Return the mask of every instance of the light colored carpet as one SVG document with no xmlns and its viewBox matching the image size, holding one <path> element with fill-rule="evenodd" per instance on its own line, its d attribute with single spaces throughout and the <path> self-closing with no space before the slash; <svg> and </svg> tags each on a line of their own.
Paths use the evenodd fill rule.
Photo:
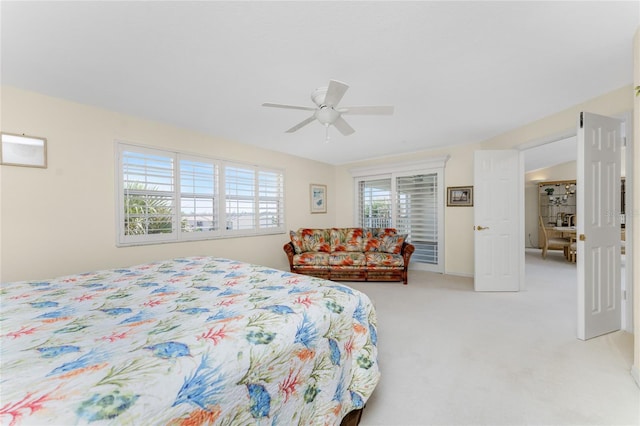
<svg viewBox="0 0 640 426">
<path fill-rule="evenodd" d="M 347 283 L 371 297 L 377 309 L 379 360 L 382 378 L 363 413 L 361 426 L 386 425 L 640 425 L 640 391 L 631 376 L 633 336 L 629 333 L 617 332 L 584 342 L 576 339 L 576 266 L 566 262 L 560 252 L 551 252 L 543 262 L 537 249 L 526 253 L 526 290 L 515 293 L 474 293 L 472 279 L 410 270 L 409 285 L 398 283 Z"/>
</svg>

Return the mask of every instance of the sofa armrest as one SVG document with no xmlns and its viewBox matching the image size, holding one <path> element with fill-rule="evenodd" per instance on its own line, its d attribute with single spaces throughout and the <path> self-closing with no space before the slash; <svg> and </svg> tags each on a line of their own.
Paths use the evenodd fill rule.
<svg viewBox="0 0 640 426">
<path fill-rule="evenodd" d="M 287 242 L 283 247 L 283 249 L 285 252 L 288 258 L 291 273 L 292 271 L 293 273 L 293 259 L 295 252 L 293 245 L 291 242 Z"/>
<path fill-rule="evenodd" d="M 404 262 L 404 266 L 405 270 L 407 270 L 411 256 L 415 250 L 415 246 L 409 243 L 405 242 L 402 247 L 401 254 L 403 256 Z"/>
</svg>

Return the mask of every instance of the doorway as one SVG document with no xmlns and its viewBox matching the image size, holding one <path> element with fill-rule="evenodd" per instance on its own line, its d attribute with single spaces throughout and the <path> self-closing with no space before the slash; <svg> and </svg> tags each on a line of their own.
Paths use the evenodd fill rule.
<svg viewBox="0 0 640 426">
<path fill-rule="evenodd" d="M 577 140 L 575 131 L 567 131 L 566 133 L 550 137 L 520 146 L 524 158 L 525 170 L 524 186 L 525 198 L 524 224 L 525 230 L 525 247 L 530 248 L 538 248 L 538 183 L 542 181 L 575 180 L 577 176 L 576 164 L 577 154 Z M 633 181 L 633 147 L 630 143 L 622 148 L 621 176 L 625 178 L 626 186 L 625 196 L 621 197 L 624 204 L 620 206 L 620 211 L 615 213 L 622 215 L 620 221 L 625 224 L 623 229 L 625 242 L 625 254 L 622 255 L 621 264 L 622 298 L 622 313 L 621 329 L 628 332 L 633 332 L 633 262 L 626 262 L 627 258 L 631 258 L 633 248 L 632 237 L 633 221 L 624 217 L 622 213 L 632 211 L 631 189 L 628 184 Z M 622 135 L 624 139 L 631 141 L 631 135 L 627 129 L 631 129 L 632 112 L 616 117 L 623 121 Z"/>
</svg>

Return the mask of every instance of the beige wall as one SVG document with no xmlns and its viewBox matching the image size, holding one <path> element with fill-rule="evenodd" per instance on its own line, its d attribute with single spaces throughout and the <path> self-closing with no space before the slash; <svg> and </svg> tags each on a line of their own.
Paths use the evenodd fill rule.
<svg viewBox="0 0 640 426">
<path fill-rule="evenodd" d="M 12 280 L 43 277 L 98 268 L 118 266 L 160 258 L 193 254 L 211 254 L 231 257 L 286 269 L 285 259 L 278 250 L 263 250 L 286 241 L 286 235 L 267 236 L 122 248 L 115 248 L 114 187 L 114 140 L 171 148 L 215 157 L 275 166 L 286 164 L 287 228 L 301 227 L 350 226 L 354 224 L 354 189 L 350 169 L 397 162 L 426 160 L 443 155 L 451 156 L 445 167 L 445 187 L 473 184 L 473 151 L 477 149 L 498 149 L 509 148 L 566 133 L 575 127 L 576 119 L 581 110 L 608 115 L 620 114 L 633 108 L 632 89 L 625 87 L 479 144 L 467 144 L 463 141 L 442 141 L 452 146 L 405 155 L 350 164 L 337 167 L 214 138 L 171 126 L 12 88 L 2 87 L 2 130 L 48 138 L 48 169 L 39 169 L 3 166 L 0 175 L 2 192 L 0 213 L 2 230 L 1 280 Z M 453 274 L 473 276 L 473 208 L 447 207 L 445 211 L 445 272 Z M 328 184 L 328 214 L 310 215 L 308 209 L 308 183 Z"/>
<path fill-rule="evenodd" d="M 231 257 L 286 269 L 285 258 L 279 250 L 261 249 L 284 243 L 286 235 L 267 236 L 122 248 L 115 248 L 114 187 L 114 139 L 270 166 L 286 165 L 287 228 L 294 229 L 302 226 L 319 227 L 354 225 L 354 189 L 350 169 L 394 162 L 427 160 L 442 155 L 451 156 L 445 168 L 445 186 L 470 185 L 473 180 L 473 151 L 477 149 L 497 149 L 508 148 L 566 133 L 575 127 L 576 119 L 581 110 L 608 115 L 620 114 L 632 108 L 633 98 L 631 88 L 625 87 L 479 144 L 467 144 L 463 141 L 442 141 L 447 147 L 400 156 L 355 163 L 336 167 L 215 138 L 167 125 L 8 87 L 2 87 L 2 131 L 47 137 L 49 168 L 39 169 L 3 166 L 0 174 L 2 194 L 0 207 L 1 229 L 0 276 L 2 280 L 39 278 L 100 268 L 119 266 L 161 258 L 194 254 L 210 254 Z M 473 208 L 445 208 L 445 272 L 453 274 L 473 276 Z M 308 183 L 328 184 L 328 214 L 310 215 L 308 207 Z"/>
<path fill-rule="evenodd" d="M 335 195 L 338 202 L 337 219 L 340 225 L 349 225 L 354 223 L 353 195 L 353 180 L 349 172 L 351 168 L 372 166 L 387 162 L 414 162 L 444 155 L 451 155 L 445 167 L 445 186 L 473 185 L 473 151 L 479 149 L 511 149 L 521 145 L 549 139 L 556 136 L 566 136 L 567 132 L 575 131 L 579 112 L 584 111 L 605 115 L 620 115 L 633 109 L 633 95 L 630 85 L 617 90 L 541 119 L 527 125 L 478 144 L 464 144 L 468 141 L 442 141 L 442 145 L 451 145 L 445 148 L 413 153 L 392 158 L 367 161 L 342 165 L 336 169 L 336 187 L 339 193 Z M 473 237 L 473 209 L 448 206 L 445 210 L 445 272 L 451 274 L 472 276 L 474 268 Z"/>
<path fill-rule="evenodd" d="M 287 234 L 118 248 L 115 244 L 115 192 L 114 139 L 267 166 L 286 168 L 286 222 L 289 229 L 305 226 L 329 227 L 335 223 L 335 175 L 333 166 L 206 136 L 174 127 L 9 87 L 1 87 L 1 131 L 45 137 L 48 141 L 48 169 L 6 166 L 0 166 L 1 201 L 0 206 L 0 278 L 3 282 L 27 279 L 38 279 L 98 269 L 130 265 L 147 261 L 187 255 L 215 255 L 262 264 L 282 269 L 289 269 L 281 246 L 289 239 Z M 309 210 L 309 183 L 328 184 L 328 213 L 310 215 Z"/>
</svg>

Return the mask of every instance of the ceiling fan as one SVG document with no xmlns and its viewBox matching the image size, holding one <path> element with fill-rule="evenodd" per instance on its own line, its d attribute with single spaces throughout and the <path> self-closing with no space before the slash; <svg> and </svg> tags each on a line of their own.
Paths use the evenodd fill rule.
<svg viewBox="0 0 640 426">
<path fill-rule="evenodd" d="M 328 125 L 333 125 L 345 136 L 352 134 L 356 131 L 345 121 L 342 115 L 392 115 L 394 111 L 394 106 L 359 106 L 339 107 L 337 106 L 349 87 L 348 85 L 342 82 L 330 79 L 328 87 L 323 87 L 315 89 L 311 94 L 311 99 L 316 105 L 316 107 L 299 106 L 273 103 L 263 103 L 262 106 L 269 107 L 313 111 L 313 115 L 294 126 L 285 132 L 292 133 L 312 122 L 316 119 L 328 129 Z"/>
</svg>

